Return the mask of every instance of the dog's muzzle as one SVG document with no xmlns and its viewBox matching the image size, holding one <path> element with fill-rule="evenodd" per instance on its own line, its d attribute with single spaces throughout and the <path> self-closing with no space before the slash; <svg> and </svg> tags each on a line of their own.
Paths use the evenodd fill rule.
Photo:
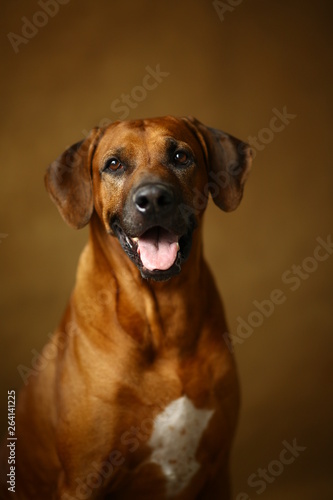
<svg viewBox="0 0 333 500">
<path fill-rule="evenodd" d="M 139 269 L 143 277 L 158 280 L 165 280 L 180 272 L 182 263 L 189 257 L 192 240 L 192 233 L 196 225 L 194 217 L 187 221 L 181 216 L 179 199 L 171 186 L 161 183 L 147 183 L 138 187 L 130 196 L 124 208 L 124 215 L 122 221 L 117 218 L 111 222 L 111 229 L 118 238 L 124 250 Z"/>
</svg>

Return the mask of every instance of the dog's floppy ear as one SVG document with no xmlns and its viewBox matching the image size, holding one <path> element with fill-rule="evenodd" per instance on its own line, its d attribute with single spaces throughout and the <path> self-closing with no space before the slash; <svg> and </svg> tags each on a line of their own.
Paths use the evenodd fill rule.
<svg viewBox="0 0 333 500">
<path fill-rule="evenodd" d="M 185 119 L 197 136 L 201 143 L 205 153 L 208 172 L 210 192 L 215 203 L 218 207 L 225 211 L 231 211 L 237 208 L 242 198 L 244 183 L 248 176 L 252 162 L 252 153 L 249 145 L 224 132 L 204 125 L 193 117 L 187 117 Z"/>
<path fill-rule="evenodd" d="M 96 127 L 90 131 L 89 135 L 83 140 L 71 146 L 53 162 L 48 167 L 45 177 L 45 182 L 46 188 L 51 198 L 54 202 L 64 220 L 72 227 L 76 229 L 84 227 L 90 220 L 93 210 L 93 196 L 91 172 L 91 165 L 93 156 L 100 134 L 100 129 Z"/>
</svg>

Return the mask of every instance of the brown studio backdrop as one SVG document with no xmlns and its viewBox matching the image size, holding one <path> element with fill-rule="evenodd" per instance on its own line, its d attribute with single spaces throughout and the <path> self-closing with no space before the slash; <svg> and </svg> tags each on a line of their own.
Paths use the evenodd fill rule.
<svg viewBox="0 0 333 500">
<path fill-rule="evenodd" d="M 332 180 L 331 135 L 332 126 L 331 7 L 327 0 L 314 3 L 252 0 L 221 2 L 218 10 L 211 1 L 130 2 L 118 1 L 79 2 L 71 0 L 62 4 L 36 32 L 30 27 L 29 38 L 13 47 L 13 33 L 20 36 L 27 21 L 43 24 L 42 6 L 34 1 L 5 3 L 2 8 L 2 128 L 0 137 L 2 156 L 0 247 L 2 316 L 1 429 L 5 433 L 7 390 L 23 385 L 16 366 L 30 366 L 59 320 L 74 281 L 77 258 L 87 237 L 87 230 L 76 232 L 66 227 L 43 189 L 44 168 L 67 146 L 84 137 L 85 131 L 104 120 L 177 114 L 192 114 L 207 124 L 225 130 L 254 144 L 256 157 L 243 202 L 237 212 L 225 215 L 211 204 L 206 217 L 205 250 L 223 296 L 231 331 L 237 338 L 235 347 L 242 387 L 242 410 L 232 460 L 235 499 L 243 492 L 255 499 L 263 488 L 262 499 L 332 499 L 333 489 L 331 477 L 332 419 L 331 387 L 332 315 L 332 255 L 324 261 L 312 261 L 318 237 L 326 241 L 332 230 Z M 294 441 L 305 448 L 291 465 L 282 465 L 279 456 L 285 445 Z M 257 304 L 269 299 L 276 288 L 284 299 L 261 322 Z M 268 479 L 256 484 L 259 467 L 268 469 Z M 283 128 L 273 117 L 284 110 L 287 115 Z M 302 272 L 297 289 L 291 290 L 293 273 Z M 123 94 L 133 95 L 129 104 L 123 104 Z M 146 74 L 160 69 L 155 81 Z M 256 327 L 238 325 L 257 321 Z M 251 475 L 256 487 L 247 483 Z"/>
</svg>

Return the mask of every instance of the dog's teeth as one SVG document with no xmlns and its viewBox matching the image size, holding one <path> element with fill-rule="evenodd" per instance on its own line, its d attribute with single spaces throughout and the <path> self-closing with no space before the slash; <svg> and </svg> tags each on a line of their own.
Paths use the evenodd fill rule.
<svg viewBox="0 0 333 500">
<path fill-rule="evenodd" d="M 178 241 L 177 243 L 177 251 L 181 250 L 180 249 L 180 246 Z"/>
<path fill-rule="evenodd" d="M 138 237 L 135 237 L 131 239 L 136 243 L 138 242 L 139 238 Z"/>
</svg>

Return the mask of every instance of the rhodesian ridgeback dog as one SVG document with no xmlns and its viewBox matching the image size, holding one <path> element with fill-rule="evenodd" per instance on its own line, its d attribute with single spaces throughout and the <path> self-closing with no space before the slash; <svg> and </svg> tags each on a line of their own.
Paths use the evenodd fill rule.
<svg viewBox="0 0 333 500">
<path fill-rule="evenodd" d="M 20 396 L 17 411 L 16 493 L 7 498 L 38 500 L 55 499 L 114 499 L 159 500 L 172 498 L 184 500 L 230 499 L 228 461 L 238 415 L 239 394 L 235 362 L 226 341 L 227 328 L 222 305 L 214 280 L 203 256 L 202 221 L 209 194 L 217 206 L 226 211 L 234 210 L 239 204 L 251 163 L 251 150 L 246 144 L 221 131 L 207 127 L 192 117 L 178 118 L 169 116 L 161 118 L 116 122 L 103 129 L 95 127 L 86 138 L 65 151 L 46 171 L 46 188 L 65 221 L 75 229 L 90 224 L 89 241 L 80 258 L 75 287 L 62 320 L 50 343 L 46 346 L 48 363 L 26 386 Z"/>
</svg>

